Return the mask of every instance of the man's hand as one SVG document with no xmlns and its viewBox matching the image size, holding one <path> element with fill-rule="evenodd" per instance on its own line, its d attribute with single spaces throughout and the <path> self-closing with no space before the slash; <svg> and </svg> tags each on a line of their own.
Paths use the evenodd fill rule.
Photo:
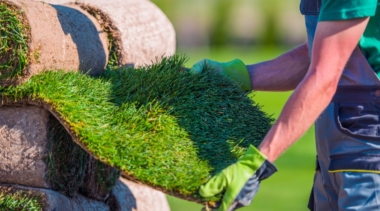
<svg viewBox="0 0 380 211">
<path fill-rule="evenodd" d="M 267 178 L 277 171 L 276 167 L 270 162 L 254 147 L 250 146 L 246 152 L 236 163 L 229 166 L 217 175 L 213 177 L 205 184 L 201 186 L 199 191 L 200 195 L 206 199 L 222 193 L 223 197 L 216 211 L 232 211 L 238 208 L 249 205 L 260 187 L 260 181 Z"/>
<path fill-rule="evenodd" d="M 210 69 L 220 73 L 220 74 L 225 76 L 231 79 L 235 82 L 239 84 L 244 91 L 251 91 L 252 89 L 250 78 L 246 65 L 240 60 L 239 59 L 235 59 L 229 62 L 222 62 L 222 63 L 215 61 L 207 59 L 204 59 L 194 64 L 190 71 L 194 73 L 201 73 L 206 69 Z"/>
</svg>

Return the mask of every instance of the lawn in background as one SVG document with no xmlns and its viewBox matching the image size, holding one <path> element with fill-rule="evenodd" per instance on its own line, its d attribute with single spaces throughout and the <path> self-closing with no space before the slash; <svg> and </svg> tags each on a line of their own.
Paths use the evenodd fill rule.
<svg viewBox="0 0 380 211">
<path fill-rule="evenodd" d="M 269 178 L 261 183 L 261 188 L 250 206 L 238 210 L 240 211 L 247 211 L 251 210 L 260 211 L 307 211 L 306 207 L 312 184 L 315 161 L 315 156 L 314 133 L 312 127 L 303 137 L 280 157 L 275 163 L 279 171 Z M 189 67 L 196 62 L 204 58 L 207 58 L 219 61 L 228 61 L 238 57 L 247 64 L 254 63 L 274 58 L 290 48 L 267 48 L 247 49 L 225 48 L 220 49 L 205 50 L 195 49 L 178 50 L 177 54 L 185 54 L 190 58 L 186 65 Z M 263 110 L 277 118 L 283 107 L 291 92 L 274 93 L 270 92 L 256 92 L 255 101 L 262 105 Z M 171 196 L 167 196 L 170 207 L 172 211 L 197 211 L 201 210 L 202 206 L 198 204 L 182 200 Z"/>
</svg>

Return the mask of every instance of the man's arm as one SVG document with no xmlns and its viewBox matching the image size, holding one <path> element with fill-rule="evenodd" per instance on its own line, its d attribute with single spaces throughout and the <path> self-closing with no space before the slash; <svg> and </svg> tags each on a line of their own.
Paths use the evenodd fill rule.
<svg viewBox="0 0 380 211">
<path fill-rule="evenodd" d="M 313 123 L 330 102 L 336 91 L 337 85 L 346 64 L 364 31 L 369 19 L 370 18 L 360 18 L 341 21 L 337 21 L 319 22 L 316 31 L 311 59 L 311 64 L 305 77 L 297 87 L 285 105 L 278 119 L 268 133 L 259 147 L 259 149 L 272 162 L 278 158 L 285 150 L 302 136 Z"/>
<path fill-rule="evenodd" d="M 251 65 L 247 65 L 247 68 L 250 75 L 252 87 L 253 90 L 264 91 L 283 91 L 294 90 L 302 80 L 306 74 L 308 70 L 310 63 L 308 52 L 307 42 L 278 57 L 272 60 L 267 61 Z"/>
</svg>

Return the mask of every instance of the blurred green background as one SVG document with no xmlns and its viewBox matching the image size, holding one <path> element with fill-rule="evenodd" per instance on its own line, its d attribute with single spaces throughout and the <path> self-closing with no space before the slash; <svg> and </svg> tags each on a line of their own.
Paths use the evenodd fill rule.
<svg viewBox="0 0 380 211">
<path fill-rule="evenodd" d="M 299 11 L 299 0 L 289 0 L 285 1 L 275 0 L 211 0 L 207 1 L 197 0 L 152 0 L 167 16 L 173 24 L 176 32 L 177 42 L 177 54 L 185 54 L 190 58 L 186 65 L 189 67 L 196 62 L 202 59 L 207 58 L 219 61 L 227 61 L 238 58 L 249 64 L 271 59 L 304 42 L 306 38 L 303 19 Z M 250 206 L 238 210 L 245 211 L 251 210 L 260 211 L 305 211 L 312 185 L 315 161 L 314 129 L 312 127 L 301 139 L 281 156 L 275 163 L 279 170 L 276 174 L 261 183 L 261 189 Z M 274 93 L 268 92 L 256 92 L 255 101 L 262 105 L 263 110 L 277 118 L 291 92 Z M 202 206 L 198 204 L 182 200 L 171 196 L 167 196 L 172 211 L 196 211 L 201 210 Z"/>
<path fill-rule="evenodd" d="M 258 45 L 263 46 L 293 45 L 305 41 L 305 33 L 303 19 L 299 11 L 299 4 L 300 0 L 289 0 L 285 1 L 275 0 L 210 0 L 206 1 L 202 0 L 150 0 L 154 3 L 163 11 L 172 23 L 175 29 L 177 37 L 177 46 L 179 49 L 186 48 L 194 48 L 198 47 L 206 49 L 212 49 L 216 47 L 234 46 L 243 47 Z"/>
</svg>

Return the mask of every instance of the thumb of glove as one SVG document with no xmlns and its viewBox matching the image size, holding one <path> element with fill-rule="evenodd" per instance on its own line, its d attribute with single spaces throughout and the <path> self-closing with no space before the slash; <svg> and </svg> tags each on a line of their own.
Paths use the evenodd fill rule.
<svg viewBox="0 0 380 211">
<path fill-rule="evenodd" d="M 190 70 L 191 73 L 202 73 L 204 70 L 209 69 L 220 72 L 223 67 L 222 68 L 222 63 L 219 63 L 219 62 L 207 59 L 204 59 L 194 64 Z"/>
</svg>

